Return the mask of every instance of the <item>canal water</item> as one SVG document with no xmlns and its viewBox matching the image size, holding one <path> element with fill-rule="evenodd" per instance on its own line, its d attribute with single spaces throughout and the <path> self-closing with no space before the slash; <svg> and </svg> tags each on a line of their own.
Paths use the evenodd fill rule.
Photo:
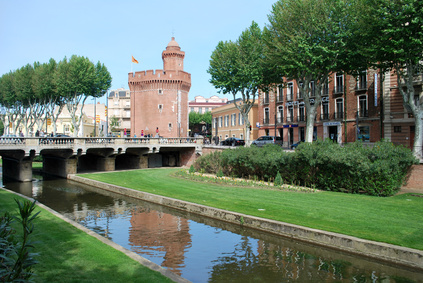
<svg viewBox="0 0 423 283">
<path fill-rule="evenodd" d="M 291 239 L 238 226 L 119 195 L 78 183 L 61 179 L 44 179 L 36 175 L 33 183 L 5 183 L 4 187 L 31 197 L 118 244 L 193 282 L 385 282 L 423 282 L 423 275 L 418 271 L 309 244 Z"/>
</svg>

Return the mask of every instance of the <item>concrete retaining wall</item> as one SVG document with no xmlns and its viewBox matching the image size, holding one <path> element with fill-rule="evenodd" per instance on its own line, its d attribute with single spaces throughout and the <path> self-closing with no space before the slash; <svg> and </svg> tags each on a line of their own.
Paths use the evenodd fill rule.
<svg viewBox="0 0 423 283">
<path fill-rule="evenodd" d="M 365 240 L 350 236 L 318 230 L 291 224 L 247 215 L 214 208 L 166 197 L 156 195 L 105 183 L 87 179 L 76 175 L 69 175 L 68 179 L 86 184 L 106 190 L 132 197 L 185 211 L 217 219 L 231 223 L 280 235 L 286 237 L 293 238 L 307 242 L 341 250 L 348 252 L 391 262 L 423 270 L 423 251 L 389 244 Z"/>
</svg>

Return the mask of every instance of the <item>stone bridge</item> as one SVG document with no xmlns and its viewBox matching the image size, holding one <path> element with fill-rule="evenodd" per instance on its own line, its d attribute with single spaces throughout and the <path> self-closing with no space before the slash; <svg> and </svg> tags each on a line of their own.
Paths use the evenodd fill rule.
<svg viewBox="0 0 423 283">
<path fill-rule="evenodd" d="M 36 138 L 18 138 L 0 138 L 0 153 L 3 163 L 3 177 L 24 182 L 32 180 L 32 161 L 37 156 L 42 156 L 43 164 L 43 172 L 60 177 L 66 178 L 68 174 L 73 174 L 83 171 L 110 171 L 126 169 L 133 169 L 169 166 L 190 166 L 197 155 L 202 154 L 202 147 L 203 139 L 197 138 L 61 138 L 52 137 Z"/>
</svg>

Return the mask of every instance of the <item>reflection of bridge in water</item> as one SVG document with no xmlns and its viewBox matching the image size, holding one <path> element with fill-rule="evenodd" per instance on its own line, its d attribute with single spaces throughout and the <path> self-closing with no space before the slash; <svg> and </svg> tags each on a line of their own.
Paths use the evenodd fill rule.
<svg viewBox="0 0 423 283">
<path fill-rule="evenodd" d="M 3 177 L 21 181 L 32 181 L 32 162 L 35 156 L 42 156 L 43 162 L 42 172 L 65 178 L 70 174 L 86 171 L 110 171 L 128 169 L 136 169 L 169 166 L 182 166 L 191 164 L 195 158 L 195 154 L 201 154 L 203 140 L 199 138 L 58 138 L 54 137 L 36 138 L 0 138 L 0 152 L 3 162 Z"/>
</svg>

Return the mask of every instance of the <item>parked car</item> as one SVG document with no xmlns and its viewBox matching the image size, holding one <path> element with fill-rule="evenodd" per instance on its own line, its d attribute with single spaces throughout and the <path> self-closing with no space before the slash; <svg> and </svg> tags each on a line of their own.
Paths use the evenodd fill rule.
<svg viewBox="0 0 423 283">
<path fill-rule="evenodd" d="M 65 134 L 59 133 L 57 133 L 53 136 L 56 137 L 70 137 L 70 136 Z"/>
<path fill-rule="evenodd" d="M 282 146 L 282 144 L 283 142 L 281 137 L 269 136 L 262 136 L 252 142 L 252 146 L 253 145 L 260 147 L 261 147 L 267 144 L 277 144 Z"/>
<path fill-rule="evenodd" d="M 303 141 L 298 141 L 298 142 L 291 145 L 291 149 L 294 150 L 298 147 L 299 144 L 303 143 Z"/>
<path fill-rule="evenodd" d="M 245 141 L 242 139 L 237 138 L 233 137 L 231 137 L 221 142 L 221 145 L 232 146 L 241 146 L 245 145 Z"/>
<path fill-rule="evenodd" d="M 0 137 L 5 138 L 13 138 L 17 137 L 17 135 L 11 134 L 5 134 Z"/>
</svg>

